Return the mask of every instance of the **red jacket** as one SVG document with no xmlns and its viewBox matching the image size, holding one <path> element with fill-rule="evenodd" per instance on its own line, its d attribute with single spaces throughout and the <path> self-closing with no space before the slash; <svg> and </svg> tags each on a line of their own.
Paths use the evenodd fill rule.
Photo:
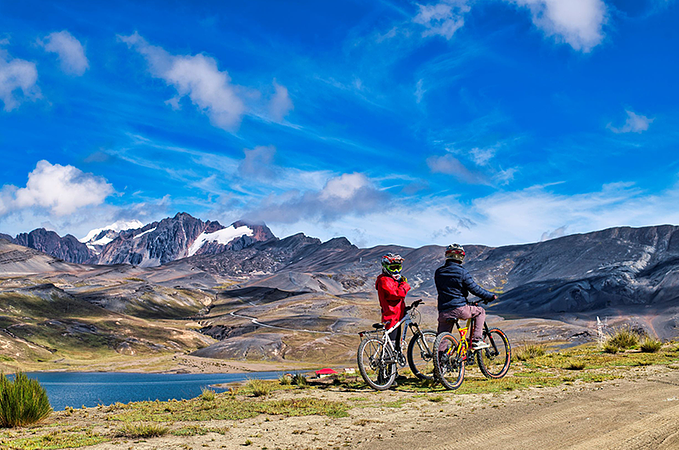
<svg viewBox="0 0 679 450">
<path fill-rule="evenodd" d="M 390 276 L 385 274 L 380 274 L 377 278 L 375 286 L 377 290 L 382 312 L 382 322 L 392 321 L 387 327 L 391 327 L 405 315 L 405 304 L 404 300 L 407 294 L 410 289 L 410 285 L 406 282 L 400 283 Z"/>
</svg>

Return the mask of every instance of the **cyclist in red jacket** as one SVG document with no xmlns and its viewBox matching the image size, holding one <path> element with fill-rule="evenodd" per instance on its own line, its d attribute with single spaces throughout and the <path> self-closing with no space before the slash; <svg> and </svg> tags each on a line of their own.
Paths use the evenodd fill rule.
<svg viewBox="0 0 679 450">
<path fill-rule="evenodd" d="M 399 255 L 388 253 L 382 257 L 382 272 L 377 278 L 375 286 L 377 290 L 382 313 L 382 321 L 385 325 L 386 330 L 390 328 L 405 316 L 405 298 L 410 288 L 406 278 L 401 275 L 402 266 L 404 259 Z M 394 342 L 396 350 L 400 350 L 401 327 L 399 327 L 390 333 L 390 339 Z"/>
</svg>

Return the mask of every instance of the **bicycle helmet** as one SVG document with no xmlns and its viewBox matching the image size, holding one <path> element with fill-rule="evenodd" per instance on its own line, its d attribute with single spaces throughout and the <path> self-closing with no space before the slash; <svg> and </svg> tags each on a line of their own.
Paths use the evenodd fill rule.
<svg viewBox="0 0 679 450">
<path fill-rule="evenodd" d="M 386 274 L 392 275 L 397 275 L 401 272 L 404 259 L 399 255 L 389 253 L 384 255 L 381 260 L 383 271 Z"/>
<path fill-rule="evenodd" d="M 455 244 L 449 245 L 446 249 L 445 253 L 445 257 L 447 260 L 450 259 L 457 261 L 461 263 L 464 259 L 466 254 L 463 247 L 456 243 Z"/>
</svg>

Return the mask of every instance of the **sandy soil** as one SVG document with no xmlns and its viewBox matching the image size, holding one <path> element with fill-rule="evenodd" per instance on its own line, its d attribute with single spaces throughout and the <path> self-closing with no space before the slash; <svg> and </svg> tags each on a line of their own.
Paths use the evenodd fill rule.
<svg viewBox="0 0 679 450">
<path fill-rule="evenodd" d="M 140 441 L 110 442 L 88 448 L 95 449 L 196 449 L 209 448 L 243 449 L 336 449 L 345 448 L 398 450 L 415 448 L 440 449 L 466 448 L 541 449 L 679 449 L 679 369 L 650 366 L 631 370 L 626 378 L 602 383 L 579 383 L 551 388 L 537 388 L 500 394 L 462 395 L 453 393 L 376 392 L 372 391 L 344 392 L 330 390 L 302 392 L 276 391 L 273 398 L 307 395 L 348 402 L 352 406 L 349 417 L 337 419 L 320 416 L 291 417 L 261 416 L 246 420 L 201 422 L 201 426 L 228 429 L 225 434 L 209 433 L 203 436 L 176 437 L 168 436 Z"/>
</svg>

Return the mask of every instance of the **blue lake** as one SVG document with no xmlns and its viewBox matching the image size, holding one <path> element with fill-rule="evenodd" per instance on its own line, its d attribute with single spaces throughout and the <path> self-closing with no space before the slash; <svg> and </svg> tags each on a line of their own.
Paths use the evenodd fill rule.
<svg viewBox="0 0 679 450">
<path fill-rule="evenodd" d="M 283 372 L 260 372 L 225 374 L 160 374 L 126 373 L 76 372 L 28 372 L 27 376 L 38 380 L 46 390 L 51 404 L 54 410 L 62 410 L 67 406 L 78 408 L 82 406 L 93 407 L 99 404 L 108 405 L 116 402 L 127 403 L 132 401 L 182 399 L 193 398 L 201 394 L 203 388 L 213 384 L 243 381 L 251 378 L 270 379 L 277 379 Z"/>
</svg>

